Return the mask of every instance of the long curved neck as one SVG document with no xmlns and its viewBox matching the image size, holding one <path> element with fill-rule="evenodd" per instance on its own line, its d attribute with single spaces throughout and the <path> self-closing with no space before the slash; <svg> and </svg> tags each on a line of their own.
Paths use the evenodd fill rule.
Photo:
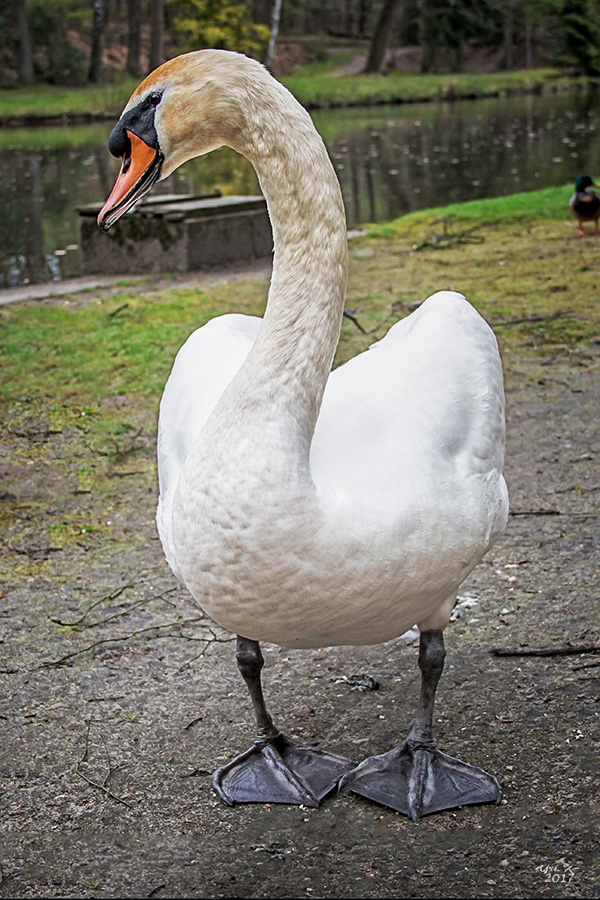
<svg viewBox="0 0 600 900">
<path fill-rule="evenodd" d="M 272 278 L 263 324 L 258 337 L 243 366 L 225 394 L 218 408 L 220 416 L 234 407 L 237 420 L 255 415 L 263 422 L 271 414 L 289 435 L 294 450 L 307 456 L 340 332 L 347 281 L 347 238 L 345 214 L 339 184 L 325 148 L 308 114 L 282 86 L 265 74 L 266 84 L 254 85 L 248 91 L 243 126 L 229 142 L 253 163 L 267 202 L 273 230 L 275 251 Z"/>
</svg>

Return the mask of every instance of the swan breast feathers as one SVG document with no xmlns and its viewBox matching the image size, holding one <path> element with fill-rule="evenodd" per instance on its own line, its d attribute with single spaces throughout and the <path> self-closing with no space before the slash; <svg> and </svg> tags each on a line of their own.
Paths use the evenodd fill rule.
<svg viewBox="0 0 600 900">
<path fill-rule="evenodd" d="M 191 450 L 197 443 L 203 426 L 228 385 L 242 365 L 256 339 L 262 321 L 259 317 L 237 314 L 228 314 L 215 317 L 190 335 L 177 354 L 162 397 L 160 407 L 158 442 L 159 502 L 157 513 L 158 529 L 169 564 L 177 574 L 172 542 L 172 526 L 171 521 L 173 497 L 182 467 Z"/>
</svg>

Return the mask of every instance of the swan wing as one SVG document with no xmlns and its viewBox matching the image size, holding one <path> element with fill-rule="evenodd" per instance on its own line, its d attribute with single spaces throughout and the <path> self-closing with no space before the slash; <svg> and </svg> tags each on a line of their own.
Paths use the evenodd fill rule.
<svg viewBox="0 0 600 900">
<path fill-rule="evenodd" d="M 211 319 L 207 324 L 193 332 L 178 352 L 161 399 L 158 429 L 158 456 L 159 500 L 157 514 L 158 529 L 167 559 L 177 575 L 172 545 L 172 526 L 171 521 L 172 501 L 182 467 L 191 449 L 198 440 L 201 429 L 226 388 L 243 363 L 258 334 L 262 318 L 237 314 L 228 314 Z"/>
<path fill-rule="evenodd" d="M 457 518 L 475 512 L 477 530 L 486 532 L 486 545 L 504 526 L 507 507 L 506 489 L 502 476 L 505 436 L 503 378 L 496 340 L 489 326 L 462 295 L 446 291 L 431 296 L 414 313 L 394 325 L 384 339 L 333 372 L 327 385 L 311 451 L 311 472 L 323 507 L 350 507 L 349 493 L 359 500 L 360 516 L 376 528 L 396 524 L 412 510 L 432 509 L 452 519 L 456 506 L 464 506 Z"/>
</svg>

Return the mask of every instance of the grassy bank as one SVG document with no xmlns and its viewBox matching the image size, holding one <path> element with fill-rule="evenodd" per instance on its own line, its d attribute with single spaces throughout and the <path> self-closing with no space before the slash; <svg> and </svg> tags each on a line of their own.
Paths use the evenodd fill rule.
<svg viewBox="0 0 600 900">
<path fill-rule="evenodd" d="M 439 99 L 483 97 L 492 95 L 565 89 L 585 85 L 584 79 L 569 78 L 549 69 L 526 71 L 449 75 L 406 75 L 394 73 L 384 77 L 379 75 L 335 77 L 332 73 L 302 73 L 286 77 L 281 80 L 306 108 L 318 108 L 408 102 Z M 121 84 L 102 87 L 68 88 L 43 85 L 24 89 L 0 90 L 0 124 L 14 125 L 20 122 L 50 121 L 63 116 L 72 120 L 111 117 L 118 115 L 135 87 L 137 81 L 127 81 Z"/>
<path fill-rule="evenodd" d="M 385 104 L 447 99 L 472 98 L 509 94 L 540 92 L 547 89 L 558 90 L 585 84 L 585 80 L 570 78 L 550 69 L 507 72 L 430 75 L 405 74 L 393 72 L 384 77 L 380 75 L 359 75 L 336 78 L 333 74 L 294 75 L 283 78 L 283 82 L 302 104 L 308 108 Z"/>
<path fill-rule="evenodd" d="M 539 222 L 543 220 L 560 220 L 564 218 L 573 189 L 571 185 L 560 187 L 553 187 L 531 192 L 523 192 L 495 198 L 487 198 L 417 211 L 411 214 L 386 223 L 380 223 L 369 228 L 369 235 L 376 237 L 399 237 L 408 235 L 418 228 L 438 219 L 450 219 L 458 223 L 472 222 L 489 225 L 510 224 L 518 222 Z"/>
<path fill-rule="evenodd" d="M 38 85 L 23 89 L 0 89 L 0 121 L 8 124 L 40 118 L 49 120 L 60 117 L 65 117 L 74 119 L 112 117 L 119 114 L 137 84 L 137 80 L 131 80 L 118 85 L 99 87 L 68 88 L 60 86 Z"/>
</svg>

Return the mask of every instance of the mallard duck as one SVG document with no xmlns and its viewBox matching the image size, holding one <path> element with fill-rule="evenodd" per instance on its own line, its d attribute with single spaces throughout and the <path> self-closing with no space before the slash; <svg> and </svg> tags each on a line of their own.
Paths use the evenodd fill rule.
<svg viewBox="0 0 600 900">
<path fill-rule="evenodd" d="M 589 188 L 597 186 L 588 175 L 582 175 L 577 177 L 575 184 L 575 191 L 570 200 L 569 205 L 572 213 L 578 220 L 579 225 L 578 232 L 581 235 L 587 234 L 582 223 L 594 221 L 594 234 L 599 234 L 600 200 L 600 195 L 594 190 L 589 190 Z"/>
<path fill-rule="evenodd" d="M 508 496 L 502 473 L 504 454 L 504 400 L 502 370 L 496 340 L 489 326 L 460 293 L 436 292 L 373 347 L 331 373 L 341 325 L 347 282 L 347 230 L 340 188 L 327 151 L 307 112 L 258 62 L 228 51 L 203 50 L 172 59 L 153 72 L 134 92 L 108 141 L 111 152 L 122 159 L 121 173 L 97 221 L 106 230 L 153 185 L 187 160 L 227 143 L 252 161 L 268 204 L 276 247 L 265 318 L 222 314 L 192 334 L 177 355 L 161 401 L 158 446 L 160 494 L 157 517 L 160 538 L 172 570 L 211 617 L 237 637 L 236 659 L 254 705 L 258 733 L 251 748 L 215 772 L 213 786 L 224 802 L 284 802 L 316 806 L 338 784 L 414 817 L 464 804 L 498 801 L 502 793 L 494 776 L 439 752 L 432 737 L 433 703 L 445 656 L 443 635 L 462 582 L 505 528 Z M 261 640 L 292 648 L 374 644 L 398 637 L 416 622 L 419 626 L 422 690 L 414 726 L 398 748 L 360 763 L 318 748 L 298 746 L 278 730 L 266 708 L 261 685 Z"/>
</svg>

